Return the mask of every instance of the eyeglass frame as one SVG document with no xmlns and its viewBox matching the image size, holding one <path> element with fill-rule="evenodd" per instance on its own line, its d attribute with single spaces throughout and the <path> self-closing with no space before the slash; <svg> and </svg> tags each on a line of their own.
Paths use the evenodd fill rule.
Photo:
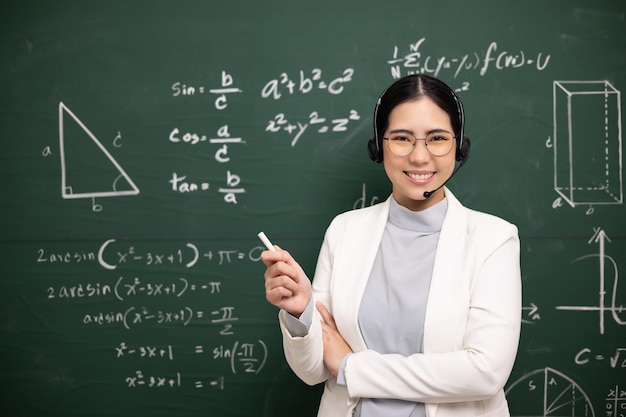
<svg viewBox="0 0 626 417">
<path fill-rule="evenodd" d="M 388 148 L 391 153 L 396 156 L 401 157 L 409 156 L 415 149 L 417 145 L 417 141 L 424 141 L 426 148 L 430 155 L 438 157 L 447 156 L 454 147 L 454 142 L 458 138 L 453 133 L 443 129 L 436 129 L 428 133 L 425 138 L 417 138 L 413 132 L 403 129 L 395 130 L 391 132 L 392 134 L 396 133 L 400 134 L 401 133 L 408 134 L 414 138 L 411 151 L 404 155 L 398 155 L 394 153 L 391 149 L 389 144 L 390 138 L 388 137 L 384 137 L 381 139 L 388 141 Z M 438 133 L 447 133 L 451 135 L 453 140 L 449 150 L 444 153 L 440 155 L 434 154 L 428 147 L 427 141 L 428 137 L 432 135 L 436 135 Z"/>
</svg>

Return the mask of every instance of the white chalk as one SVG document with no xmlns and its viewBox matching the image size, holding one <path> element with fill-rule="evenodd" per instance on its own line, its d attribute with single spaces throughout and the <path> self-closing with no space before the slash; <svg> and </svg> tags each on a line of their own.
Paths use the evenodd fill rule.
<svg viewBox="0 0 626 417">
<path fill-rule="evenodd" d="M 275 249 L 273 245 L 264 233 L 265 232 L 262 232 L 258 233 L 258 236 L 262 242 L 263 242 L 267 249 L 271 251 L 275 251 Z"/>
</svg>

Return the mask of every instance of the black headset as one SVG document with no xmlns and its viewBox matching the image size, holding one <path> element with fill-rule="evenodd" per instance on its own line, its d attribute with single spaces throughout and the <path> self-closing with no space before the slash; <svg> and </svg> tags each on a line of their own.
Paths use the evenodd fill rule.
<svg viewBox="0 0 626 417">
<path fill-rule="evenodd" d="M 464 128 L 465 122 L 464 109 L 461 101 L 455 91 L 449 86 L 442 81 L 438 80 L 448 88 L 454 99 L 456 104 L 460 125 L 460 132 L 455 151 L 455 160 L 460 162 L 461 167 L 467 160 L 469 156 L 470 146 L 470 141 L 468 137 L 464 135 Z M 379 97 L 375 107 L 373 119 L 375 137 L 368 141 L 368 152 L 369 156 L 374 162 L 381 163 L 383 160 L 383 156 L 381 140 L 378 136 L 377 121 L 378 109 L 383 98 L 388 89 L 387 87 Z"/>
</svg>

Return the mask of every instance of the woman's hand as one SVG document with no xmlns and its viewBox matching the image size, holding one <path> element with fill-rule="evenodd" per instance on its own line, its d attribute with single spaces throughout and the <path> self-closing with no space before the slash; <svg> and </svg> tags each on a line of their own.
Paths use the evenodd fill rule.
<svg viewBox="0 0 626 417">
<path fill-rule="evenodd" d="M 337 377 L 342 359 L 344 358 L 346 354 L 353 353 L 350 347 L 345 341 L 338 331 L 334 318 L 322 303 L 318 302 L 315 304 L 323 319 L 322 327 L 324 354 L 324 362 L 326 366 L 333 375 Z"/>
<path fill-rule="evenodd" d="M 312 294 L 311 283 L 301 267 L 287 251 L 275 246 L 276 251 L 264 251 L 261 255 L 261 259 L 267 268 L 264 275 L 265 283 L 266 298 L 271 304 L 288 312 L 298 318 L 303 312 L 308 304 Z"/>
</svg>

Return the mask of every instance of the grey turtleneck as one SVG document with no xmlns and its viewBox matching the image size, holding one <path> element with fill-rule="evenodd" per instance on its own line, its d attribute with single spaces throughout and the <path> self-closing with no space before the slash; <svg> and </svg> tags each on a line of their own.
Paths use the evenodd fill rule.
<svg viewBox="0 0 626 417">
<path fill-rule="evenodd" d="M 358 320 L 363 337 L 368 348 L 383 354 L 399 354 L 407 356 L 423 352 L 423 335 L 425 314 L 438 239 L 447 209 L 446 199 L 425 210 L 417 212 L 411 211 L 397 203 L 391 196 L 389 215 L 379 248 L 361 301 Z M 355 417 L 425 417 L 424 404 L 392 399 L 380 399 L 362 398 L 355 411 Z M 299 320 L 293 317 L 286 324 L 293 336 L 303 336 L 307 334 L 312 319 L 313 303 L 312 300 Z M 341 363 L 337 382 L 342 386 L 350 382 L 345 380 L 344 371 L 349 355 Z"/>
<path fill-rule="evenodd" d="M 368 348 L 383 354 L 400 354 L 406 356 L 423 352 L 423 339 L 424 321 L 437 243 L 447 208 L 447 199 L 423 211 L 413 212 L 400 205 L 392 197 L 389 216 L 360 307 L 358 319 L 360 328 Z M 425 417 L 424 404 L 390 399 L 366 399 L 361 400 L 355 413 L 356 417 L 384 416 L 413 417 Z M 340 374 L 344 373 L 341 367 Z M 343 382 L 341 377 L 339 383 Z"/>
</svg>

